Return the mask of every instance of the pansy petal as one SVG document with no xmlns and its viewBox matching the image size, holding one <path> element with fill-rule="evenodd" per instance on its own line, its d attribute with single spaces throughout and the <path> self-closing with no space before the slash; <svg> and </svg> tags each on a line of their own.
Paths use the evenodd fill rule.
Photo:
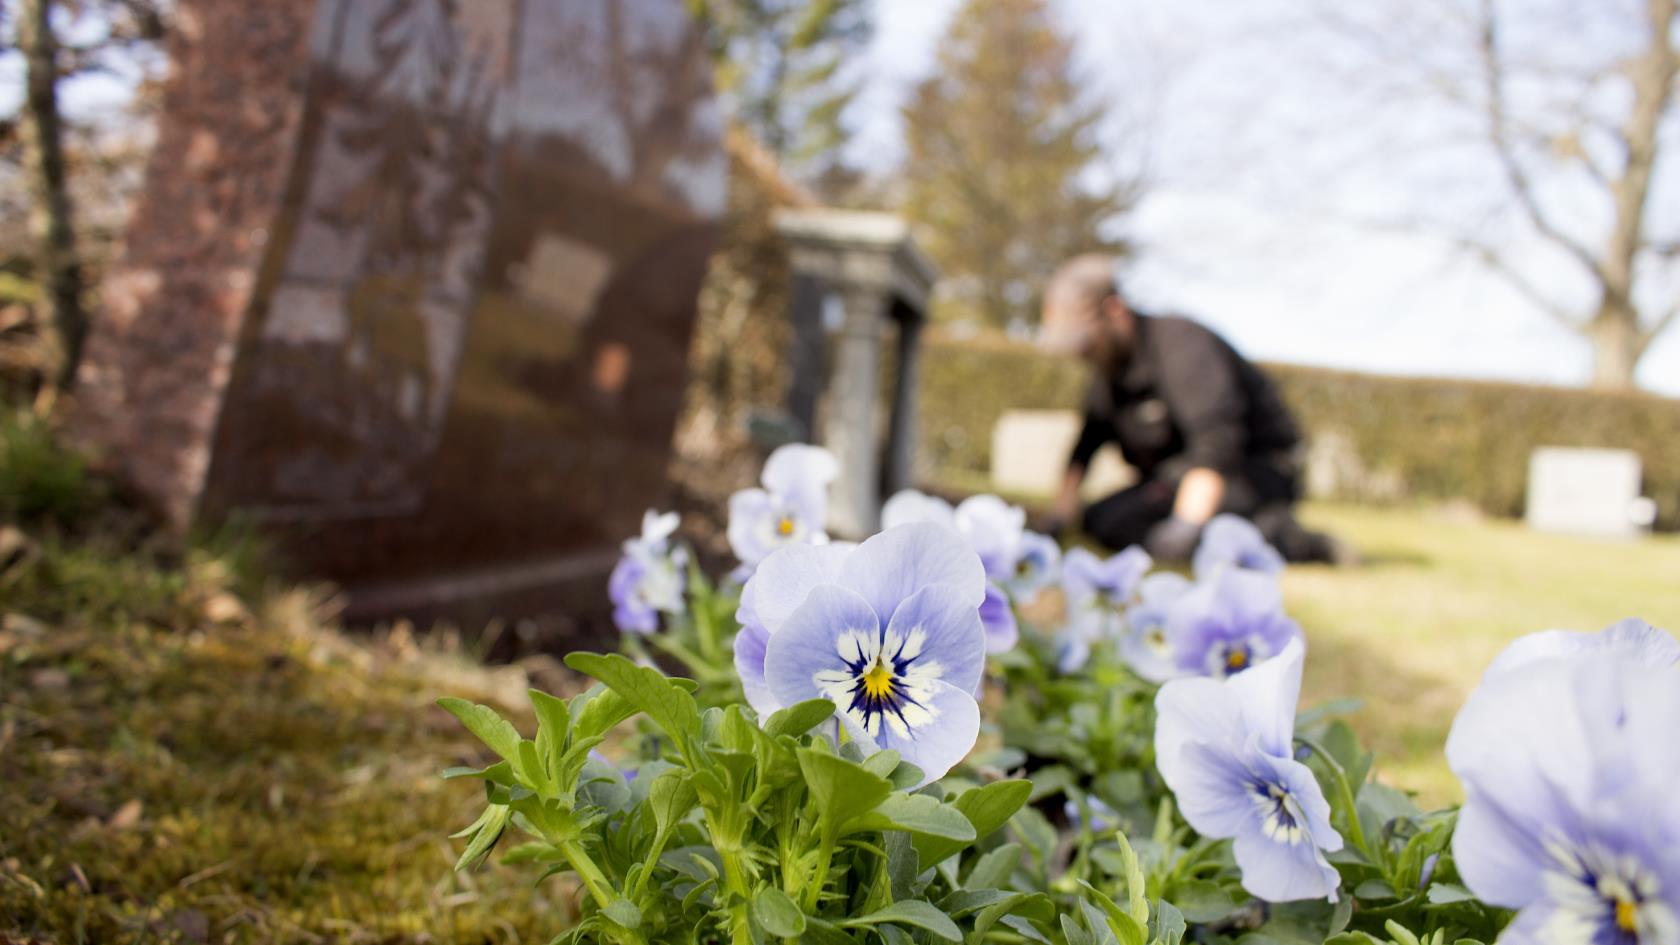
<svg viewBox="0 0 1680 945">
<path fill-rule="evenodd" d="M 1013 573 L 1020 549 L 1025 522 L 1025 511 L 1018 506 L 1011 505 L 996 495 L 982 494 L 969 497 L 957 506 L 954 517 L 956 527 L 980 558 L 989 576 L 998 580 L 1005 579 Z"/>
<path fill-rule="evenodd" d="M 760 626 L 744 623 L 733 644 L 733 659 L 746 698 L 761 720 L 783 707 L 770 690 L 765 677 L 765 661 L 769 634 Z"/>
<path fill-rule="evenodd" d="M 931 684 L 931 697 L 923 706 L 930 718 L 922 725 L 910 728 L 902 734 L 891 726 L 883 726 L 876 740 L 880 748 L 898 750 L 903 759 L 924 772 L 923 784 L 938 780 L 967 755 L 977 741 L 980 724 L 980 714 L 977 702 L 970 692 L 942 681 Z"/>
<path fill-rule="evenodd" d="M 838 474 L 838 462 L 828 449 L 804 444 L 789 444 L 775 449 L 767 459 L 761 477 L 761 482 L 771 495 L 796 508 L 808 528 L 820 532 L 825 526 L 828 487 Z"/>
<path fill-rule="evenodd" d="M 762 537 L 769 532 L 767 522 L 773 510 L 770 494 L 761 489 L 751 488 L 737 491 L 731 495 L 728 505 L 729 518 L 726 533 L 731 550 L 742 563 L 750 567 L 757 565 L 773 548 Z"/>
<path fill-rule="evenodd" d="M 1539 842 L 1534 824 L 1520 822 L 1498 804 L 1477 791 L 1470 790 L 1459 812 L 1452 842 L 1455 864 L 1466 885 L 1487 903 L 1508 908 L 1521 908 L 1541 897 L 1544 886 L 1542 866 L 1550 859 Z"/>
<path fill-rule="evenodd" d="M 1577 656 L 1587 652 L 1606 651 L 1655 666 L 1670 667 L 1680 664 L 1680 642 L 1667 632 L 1637 618 L 1629 618 L 1595 633 L 1560 630 L 1541 631 L 1518 638 L 1506 647 L 1489 666 L 1484 676 L 1491 677 L 1543 659 Z"/>
<path fill-rule="evenodd" d="M 933 523 L 921 522 L 896 527 L 867 539 L 841 566 L 840 583 L 860 594 L 883 619 L 889 620 L 894 610 L 908 597 L 922 588 L 935 583 L 951 585 L 961 599 L 977 609 L 984 599 L 986 579 L 979 558 L 956 531 Z"/>
<path fill-rule="evenodd" d="M 984 672 L 986 637 L 978 612 L 954 587 L 935 583 L 926 587 L 906 599 L 893 614 L 887 629 L 888 646 L 883 655 L 894 656 L 892 641 L 898 641 L 902 648 L 902 656 L 910 661 L 912 669 L 921 670 L 937 665 L 937 677 L 965 691 L 973 692 Z"/>
<path fill-rule="evenodd" d="M 1339 884 L 1339 873 L 1327 863 L 1320 851 L 1308 840 L 1292 844 L 1278 842 L 1268 837 L 1257 823 L 1237 835 L 1233 844 L 1233 854 L 1241 870 L 1243 887 L 1258 898 L 1270 902 L 1331 898 Z"/>
<path fill-rule="evenodd" d="M 1176 791 L 1178 784 L 1191 776 L 1184 769 L 1183 748 L 1194 743 L 1205 743 L 1234 752 L 1241 744 L 1242 711 L 1233 693 L 1216 681 L 1203 678 L 1172 680 L 1162 686 L 1156 697 L 1157 719 L 1154 738 L 1157 767 L 1168 786 Z"/>
<path fill-rule="evenodd" d="M 783 706 L 827 695 L 818 680 L 818 675 L 845 672 L 849 667 L 848 661 L 863 655 L 873 645 L 878 652 L 881 624 L 866 600 L 854 592 L 836 585 L 819 585 L 811 590 L 804 602 L 790 614 L 778 630 L 770 635 L 766 645 L 765 676 L 770 692 Z"/>
<path fill-rule="evenodd" d="M 1008 597 L 1002 590 L 992 584 L 988 584 L 985 597 L 979 609 L 979 614 L 985 635 L 985 652 L 990 653 L 1001 653 L 1012 649 L 1018 641 L 1019 633 L 1016 618 Z"/>
<path fill-rule="evenodd" d="M 1216 747 L 1200 741 L 1192 741 L 1181 747 L 1172 766 L 1175 775 L 1168 782 L 1179 810 L 1191 827 L 1205 837 L 1228 838 L 1236 836 L 1256 817 L 1253 793 L 1254 776 L 1229 746 Z"/>
<path fill-rule="evenodd" d="M 1331 810 L 1322 788 L 1310 769 L 1305 764 L 1288 757 L 1279 757 L 1267 754 L 1253 756 L 1257 767 L 1269 774 L 1268 780 L 1281 785 L 1290 795 L 1304 816 L 1306 827 L 1314 845 L 1325 852 L 1336 852 L 1343 848 L 1343 838 L 1330 821 Z"/>
<path fill-rule="evenodd" d="M 954 510 L 948 502 L 936 496 L 931 496 L 914 489 L 904 489 L 896 493 L 887 500 L 882 509 L 881 520 L 883 530 L 918 521 L 929 521 L 955 528 Z"/>
<path fill-rule="evenodd" d="M 758 623 L 767 633 L 774 634 L 817 585 L 838 583 L 842 562 L 854 547 L 846 542 L 821 545 L 792 544 L 778 549 L 766 556 L 743 588 L 737 618 L 745 626 L 749 621 Z"/>
<path fill-rule="evenodd" d="M 1292 752 L 1294 726 L 1301 681 L 1304 647 L 1299 639 L 1290 641 L 1277 656 L 1230 678 L 1225 682 L 1239 703 L 1245 731 L 1257 738 L 1260 749 L 1268 754 L 1287 758 Z"/>
</svg>

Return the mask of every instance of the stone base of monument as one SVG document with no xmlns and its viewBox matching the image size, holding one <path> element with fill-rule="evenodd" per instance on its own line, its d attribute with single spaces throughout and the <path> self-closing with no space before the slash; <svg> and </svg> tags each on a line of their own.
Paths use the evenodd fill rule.
<svg viewBox="0 0 1680 945">
<path fill-rule="evenodd" d="M 1066 461 L 1079 435 L 1082 420 L 1077 412 L 1065 410 L 1009 410 L 1001 416 L 992 431 L 991 476 L 993 487 L 1001 492 L 1026 496 L 1053 496 L 1059 491 L 1066 469 Z M 1094 458 L 1081 491 L 1085 500 L 1094 501 L 1136 482 L 1136 471 L 1125 464 L 1116 448 L 1111 445 L 1101 449 Z"/>
</svg>

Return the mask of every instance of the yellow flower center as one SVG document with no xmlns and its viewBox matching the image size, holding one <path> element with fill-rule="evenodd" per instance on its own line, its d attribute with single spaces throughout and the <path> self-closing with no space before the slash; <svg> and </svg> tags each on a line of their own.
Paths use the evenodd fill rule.
<svg viewBox="0 0 1680 945">
<path fill-rule="evenodd" d="M 1637 922 L 1637 907 L 1634 902 L 1617 898 L 1615 908 L 1615 921 L 1618 928 L 1624 932 L 1636 933 L 1638 929 Z"/>
<path fill-rule="evenodd" d="M 862 678 L 865 695 L 873 699 L 881 699 L 891 695 L 893 688 L 893 674 L 883 661 L 877 660 L 873 667 L 866 672 Z"/>
<path fill-rule="evenodd" d="M 1228 652 L 1226 659 L 1226 668 L 1230 671 L 1238 671 L 1243 669 L 1249 664 L 1249 658 L 1247 652 L 1241 649 L 1234 649 Z"/>
<path fill-rule="evenodd" d="M 783 537 L 788 537 L 793 534 L 795 527 L 795 521 L 789 516 L 784 516 L 779 519 L 776 528 L 777 533 Z"/>
</svg>

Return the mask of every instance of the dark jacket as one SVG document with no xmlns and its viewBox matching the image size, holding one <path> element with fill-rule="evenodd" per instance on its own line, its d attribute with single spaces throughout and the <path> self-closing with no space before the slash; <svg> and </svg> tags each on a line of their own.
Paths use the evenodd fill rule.
<svg viewBox="0 0 1680 945">
<path fill-rule="evenodd" d="M 1136 339 L 1131 358 L 1112 375 L 1095 377 L 1086 400 L 1083 427 L 1069 462 L 1086 467 L 1095 451 L 1109 441 L 1117 442 L 1126 461 L 1137 469 L 1142 479 L 1176 479 L 1189 469 L 1203 466 L 1237 478 L 1258 463 L 1285 462 L 1301 440 L 1296 423 L 1268 378 L 1211 330 L 1186 318 L 1136 315 Z"/>
</svg>

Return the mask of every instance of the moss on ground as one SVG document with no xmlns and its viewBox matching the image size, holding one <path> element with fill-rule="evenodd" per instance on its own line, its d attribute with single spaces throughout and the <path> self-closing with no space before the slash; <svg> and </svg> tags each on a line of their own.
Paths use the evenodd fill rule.
<svg viewBox="0 0 1680 945">
<path fill-rule="evenodd" d="M 7 527 L 8 552 L 0 554 L 0 886 L 0 942 L 544 942 L 564 928 L 572 912 L 570 888 L 556 880 L 533 889 L 529 874 L 490 866 L 476 875 L 452 873 L 458 843 L 446 835 L 476 817 L 482 796 L 476 785 L 439 780 L 442 767 L 484 761 L 485 754 L 433 700 L 448 693 L 491 703 L 519 720 L 527 674 L 515 667 L 492 671 L 401 633 L 352 637 L 333 631 L 317 596 L 297 590 L 271 594 L 250 610 L 225 559 L 196 554 L 175 562 L 130 546 L 31 539 Z"/>
</svg>

